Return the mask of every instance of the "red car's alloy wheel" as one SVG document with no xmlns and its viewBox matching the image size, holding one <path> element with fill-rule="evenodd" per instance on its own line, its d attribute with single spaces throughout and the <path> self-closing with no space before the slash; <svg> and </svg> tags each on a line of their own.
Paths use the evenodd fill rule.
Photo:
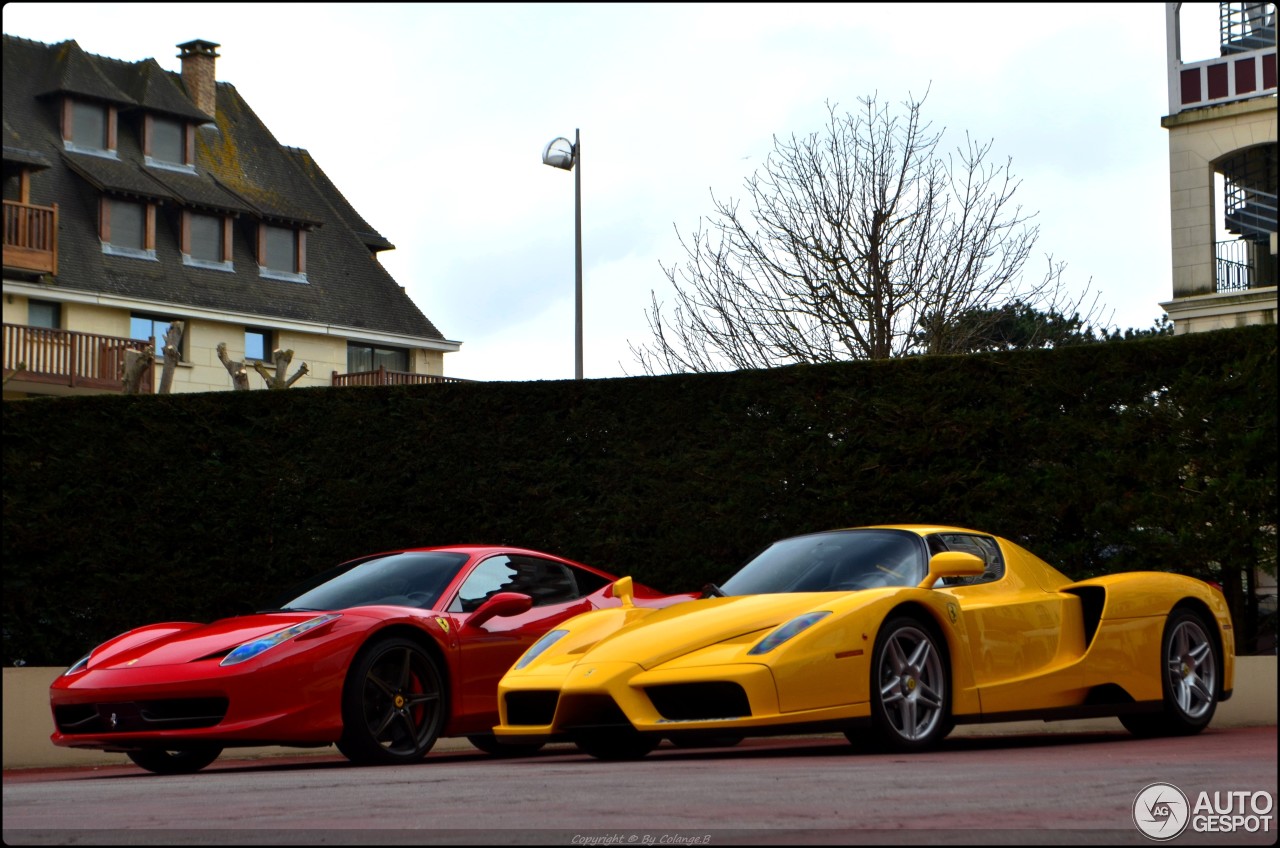
<svg viewBox="0 0 1280 848">
<path fill-rule="evenodd" d="M 446 689 L 436 663 L 420 645 L 406 638 L 391 638 L 372 643 L 364 648 L 353 663 L 344 689 L 343 704 L 344 732 L 337 746 L 351 761 L 362 764 L 391 764 L 417 762 L 433 747 L 443 726 L 447 704 Z"/>
</svg>

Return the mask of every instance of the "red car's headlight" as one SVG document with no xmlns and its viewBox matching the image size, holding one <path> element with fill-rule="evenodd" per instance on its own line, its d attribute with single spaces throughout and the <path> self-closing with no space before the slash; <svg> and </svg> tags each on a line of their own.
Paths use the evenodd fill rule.
<svg viewBox="0 0 1280 848">
<path fill-rule="evenodd" d="M 336 613 L 329 613 L 292 626 L 269 635 L 245 643 L 232 650 L 221 662 L 221 666 L 235 665 L 253 658 L 275 646 L 315 628 L 342 617 Z"/>
</svg>

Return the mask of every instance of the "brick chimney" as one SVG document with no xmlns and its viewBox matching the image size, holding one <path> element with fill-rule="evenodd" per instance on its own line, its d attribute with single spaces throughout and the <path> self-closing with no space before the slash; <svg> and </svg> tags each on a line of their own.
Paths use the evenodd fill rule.
<svg viewBox="0 0 1280 848">
<path fill-rule="evenodd" d="M 215 61 L 219 55 L 215 50 L 221 45 L 203 40 L 195 40 L 177 45 L 182 52 L 177 56 L 182 60 L 182 80 L 197 109 L 211 116 L 216 115 L 216 94 Z"/>
</svg>

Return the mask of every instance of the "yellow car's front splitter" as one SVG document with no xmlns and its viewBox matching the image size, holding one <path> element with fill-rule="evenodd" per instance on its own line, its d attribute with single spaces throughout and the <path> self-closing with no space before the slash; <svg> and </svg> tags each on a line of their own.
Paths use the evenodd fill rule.
<svg viewBox="0 0 1280 848">
<path fill-rule="evenodd" d="M 614 662 L 584 663 L 574 666 L 566 676 L 513 675 L 504 680 L 500 692 L 501 724 L 494 728 L 495 735 L 509 741 L 560 738 L 584 730 L 628 726 L 645 733 L 664 734 L 680 731 L 740 731 L 763 730 L 775 725 L 840 723 L 869 717 L 869 703 L 863 702 L 812 710 L 781 712 L 774 678 L 769 666 L 739 663 L 719 666 L 645 670 L 635 663 Z"/>
</svg>

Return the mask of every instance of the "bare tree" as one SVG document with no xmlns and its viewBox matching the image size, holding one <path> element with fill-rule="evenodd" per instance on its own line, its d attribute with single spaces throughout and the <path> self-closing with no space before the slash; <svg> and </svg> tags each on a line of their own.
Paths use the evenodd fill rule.
<svg viewBox="0 0 1280 848">
<path fill-rule="evenodd" d="M 272 354 L 276 372 L 272 374 L 264 363 L 257 361 L 251 363 L 252 368 L 262 377 L 268 389 L 281 389 L 290 387 L 309 372 L 309 366 L 304 361 L 291 377 L 286 377 L 288 367 L 294 354 L 293 350 L 275 349 Z M 234 390 L 249 391 L 248 369 L 243 361 L 231 360 L 227 352 L 227 346 L 225 342 L 216 345 L 217 356 L 232 377 Z"/>
<path fill-rule="evenodd" d="M 149 343 L 145 348 L 139 350 L 129 349 L 124 351 L 124 355 L 121 365 L 121 378 L 123 394 L 140 394 L 143 379 L 150 371 L 154 363 L 154 347 Z"/>
<path fill-rule="evenodd" d="M 219 359 L 232 377 L 234 390 L 241 391 L 249 391 L 248 373 L 243 361 L 231 360 L 227 353 L 227 346 L 225 342 L 221 342 L 215 347 Z"/>
<path fill-rule="evenodd" d="M 155 361 L 154 341 L 141 350 L 126 350 L 120 367 L 123 393 L 128 394 L 138 394 L 141 390 L 143 378 L 148 375 Z M 177 363 L 181 360 L 181 341 L 185 327 L 184 321 L 172 321 L 164 336 L 162 375 L 156 394 L 170 394 Z"/>
<path fill-rule="evenodd" d="M 284 389 L 292 386 L 309 372 L 309 366 L 304 361 L 291 377 L 286 377 L 288 367 L 294 354 L 292 349 L 285 350 L 277 349 L 272 352 L 276 372 L 272 375 L 263 362 L 256 361 L 252 363 L 252 367 L 262 378 L 266 384 L 268 389 Z"/>
<path fill-rule="evenodd" d="M 1070 314 L 1080 305 L 1063 303 L 1061 278 L 1064 266 L 1049 257 L 1045 276 L 1027 285 L 1022 273 L 1039 233 L 1013 196 L 1020 185 L 1009 168 L 987 162 L 993 143 L 978 144 L 966 135 L 965 144 L 944 157 L 937 152 L 942 135 L 920 120 L 924 98 L 904 101 L 905 115 L 893 115 L 872 96 L 861 100 L 861 112 L 842 115 L 828 102 L 829 121 L 822 133 L 778 139 L 763 167 L 744 182 L 750 211 L 742 211 L 740 201 L 712 199 L 715 210 L 688 239 L 679 237 L 686 254 L 683 266 L 662 267 L 676 291 L 673 313 L 665 315 L 655 293 L 647 316 L 654 341 L 630 349 L 646 373 L 720 370 L 963 351 L 971 334 L 985 331 L 973 317 L 1010 302 Z"/>
<path fill-rule="evenodd" d="M 162 373 L 158 394 L 167 394 L 171 392 L 172 384 L 177 363 L 181 360 L 181 341 L 185 327 L 184 321 L 172 321 L 169 326 L 164 337 Z"/>
</svg>

